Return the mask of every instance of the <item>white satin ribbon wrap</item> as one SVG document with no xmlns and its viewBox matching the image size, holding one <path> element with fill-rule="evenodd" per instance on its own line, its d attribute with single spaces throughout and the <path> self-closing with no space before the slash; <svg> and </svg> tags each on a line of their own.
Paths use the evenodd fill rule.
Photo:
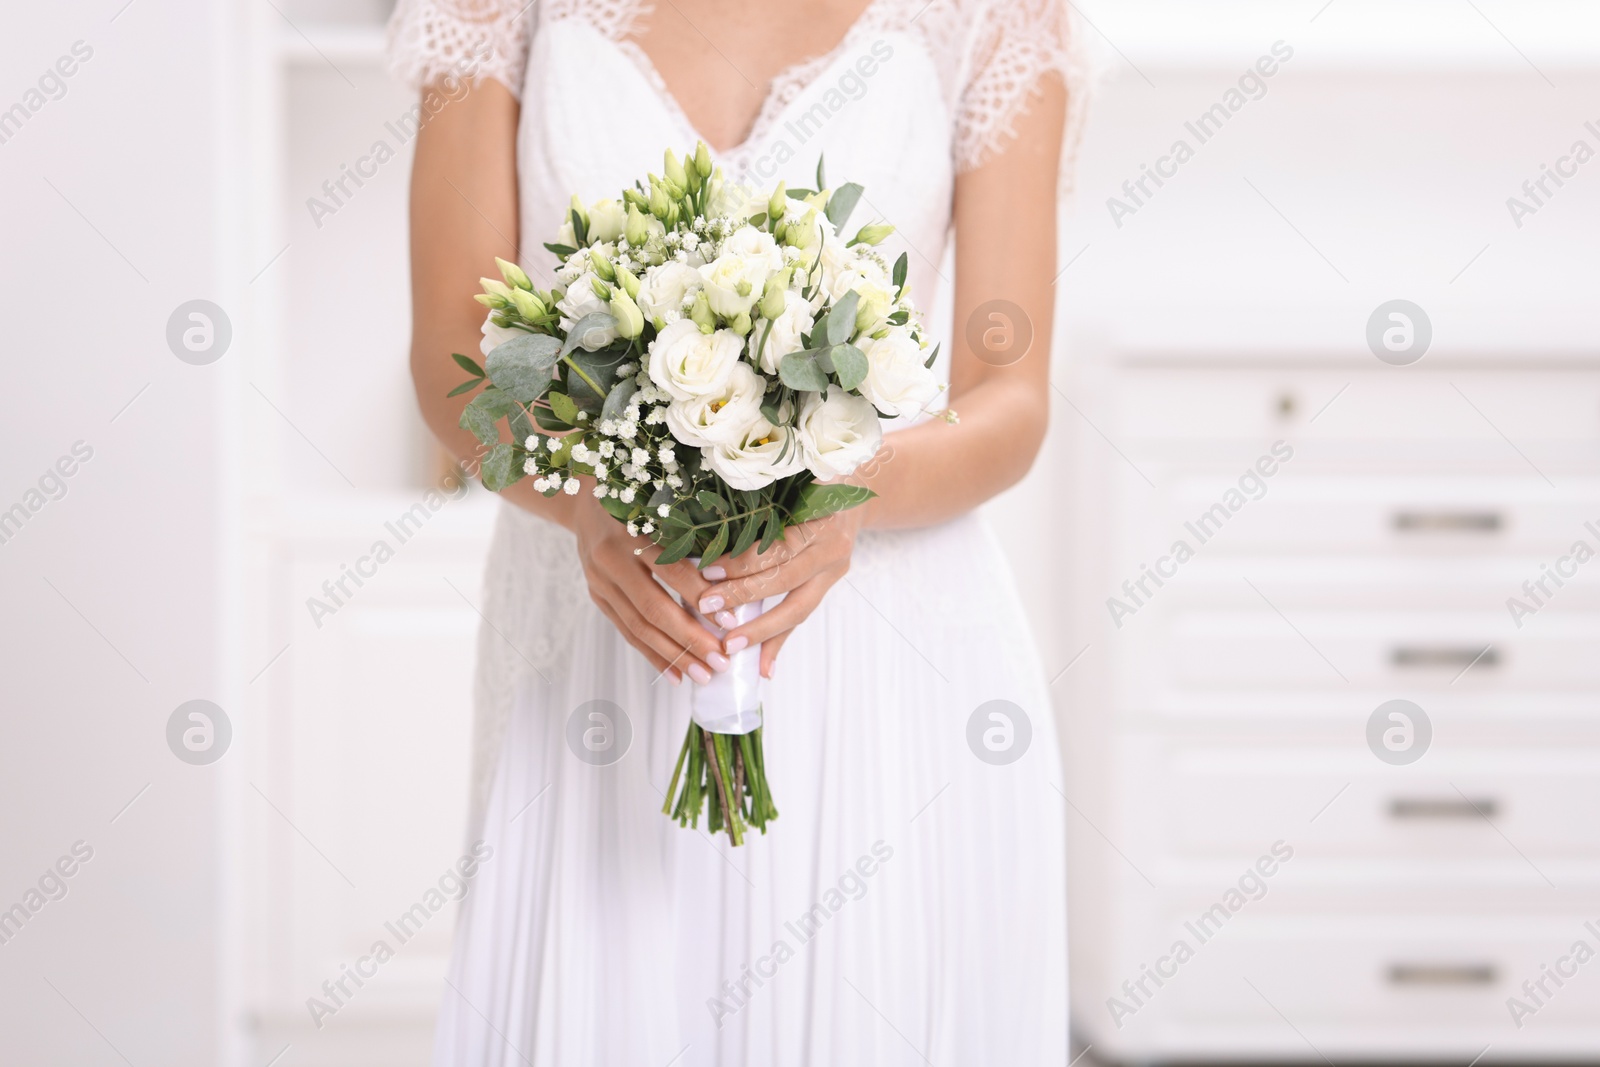
<svg viewBox="0 0 1600 1067">
<path fill-rule="evenodd" d="M 691 705 L 692 719 L 705 730 L 720 734 L 741 735 L 751 733 L 762 725 L 761 706 L 760 645 L 754 644 L 729 657 L 731 662 L 728 671 L 713 674 L 709 683 L 694 686 Z M 738 606 L 730 611 L 741 626 L 759 616 L 765 611 L 765 600 Z M 696 612 L 701 624 L 721 640 L 728 632 L 710 619 Z"/>
</svg>

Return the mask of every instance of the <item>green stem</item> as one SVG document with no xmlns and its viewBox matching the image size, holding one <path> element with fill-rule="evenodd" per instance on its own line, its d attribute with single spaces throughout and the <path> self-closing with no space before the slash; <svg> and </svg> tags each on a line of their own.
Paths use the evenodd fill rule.
<svg viewBox="0 0 1600 1067">
<path fill-rule="evenodd" d="M 674 796 L 677 792 L 680 777 L 689 749 L 690 733 L 686 731 L 685 741 L 679 756 L 666 794 L 666 798 L 662 810 L 663 814 L 670 814 Z"/>
<path fill-rule="evenodd" d="M 594 392 L 599 398 L 605 399 L 606 391 L 601 389 L 596 382 L 585 373 L 572 359 L 570 353 L 560 357 Z"/>
</svg>

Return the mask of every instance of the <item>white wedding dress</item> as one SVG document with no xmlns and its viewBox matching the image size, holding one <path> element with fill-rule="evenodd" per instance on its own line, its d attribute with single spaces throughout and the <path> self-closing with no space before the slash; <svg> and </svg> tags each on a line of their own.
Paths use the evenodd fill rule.
<svg viewBox="0 0 1600 1067">
<path fill-rule="evenodd" d="M 861 534 L 849 573 L 786 644 L 765 699 L 767 770 L 781 818 L 741 848 L 671 822 L 659 810 L 689 718 L 689 689 L 661 681 L 588 599 L 571 534 L 508 504 L 500 516 L 485 582 L 471 835 L 492 847 L 461 912 L 434 1056 L 439 1067 L 736 1067 L 740 1065 L 1063 1065 L 1068 1061 L 1063 798 L 1050 698 L 1007 565 L 984 521 L 974 514 L 929 529 Z M 836 49 L 780 76 L 747 141 L 717 160 L 736 179 L 810 187 L 821 152 L 831 179 L 866 186 L 854 225 L 882 217 L 899 228 L 883 249 L 890 261 L 906 250 L 913 293 L 932 301 L 950 229 L 954 176 L 1006 149 L 1009 123 L 1047 72 L 1065 75 L 1075 105 L 1081 101 L 1079 64 L 1060 0 L 873 0 Z M 544 253 L 574 192 L 587 203 L 661 167 L 662 150 L 692 148 L 698 135 L 633 39 L 641 5 L 626 0 L 402 0 L 389 30 L 393 64 L 414 85 L 453 72 L 500 79 L 522 100 L 518 149 L 523 265 L 546 287 L 554 261 Z M 597 698 L 621 707 L 632 733 L 625 756 L 604 767 L 579 759 L 568 743 L 570 717 Z M 1015 705 L 1014 763 L 985 762 L 968 728 L 980 706 L 999 699 Z"/>
</svg>

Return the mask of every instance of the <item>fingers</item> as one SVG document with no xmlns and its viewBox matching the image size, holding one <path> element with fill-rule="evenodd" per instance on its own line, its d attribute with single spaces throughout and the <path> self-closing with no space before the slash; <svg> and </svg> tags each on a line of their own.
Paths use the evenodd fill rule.
<svg viewBox="0 0 1600 1067">
<path fill-rule="evenodd" d="M 806 551 L 800 551 L 775 566 L 759 570 L 746 576 L 712 584 L 697 605 L 702 613 L 715 617 L 740 605 L 752 603 L 795 590 L 819 574 L 849 557 L 851 545 L 846 539 L 827 536 L 814 538 Z"/>
<path fill-rule="evenodd" d="M 682 674 L 679 669 L 664 659 L 648 645 L 637 639 L 607 600 L 597 596 L 594 600 L 597 606 L 629 644 L 642 654 L 658 674 L 666 676 L 674 686 L 681 684 Z"/>
<path fill-rule="evenodd" d="M 775 542 L 764 552 L 757 552 L 757 546 L 753 546 L 737 557 L 725 558 L 706 570 L 710 572 L 720 567 L 723 575 L 728 578 L 741 578 L 787 562 L 806 549 L 817 538 L 826 519 L 818 519 L 786 529 L 782 540 Z M 716 575 L 706 574 L 714 581 L 719 579 Z"/>
<path fill-rule="evenodd" d="M 790 630 L 769 639 L 760 645 L 760 656 L 759 669 L 761 676 L 770 680 L 773 676 L 777 654 L 794 630 Z"/>
<path fill-rule="evenodd" d="M 649 567 L 627 568 L 615 576 L 615 580 L 634 608 L 648 625 L 660 631 L 679 649 L 685 650 L 716 670 L 726 670 L 726 660 L 721 654 L 719 641 L 687 610 L 675 602 L 655 580 Z"/>
<path fill-rule="evenodd" d="M 732 630 L 725 635 L 723 648 L 736 651 L 754 644 L 762 644 L 763 673 L 781 645 L 781 640 L 771 649 L 766 648 L 767 643 L 780 636 L 784 636 L 814 611 L 827 591 L 842 576 L 843 570 L 831 570 L 798 586 L 780 604 L 747 623 Z"/>
<path fill-rule="evenodd" d="M 660 600 L 698 632 L 693 641 L 686 641 L 656 624 L 655 619 L 670 620 L 647 600 L 643 610 L 634 593 L 615 582 L 602 583 L 600 593 L 614 622 L 629 642 L 652 658 L 654 664 L 658 657 L 663 666 L 673 668 L 702 683 L 709 680 L 711 673 L 708 662 L 726 665 L 727 661 L 717 649 L 716 640 L 688 616 L 648 579 L 642 579 L 639 584 L 648 584 Z"/>
<path fill-rule="evenodd" d="M 696 605 L 709 588 L 711 584 L 704 575 L 685 559 L 678 562 L 664 566 L 649 565 L 653 574 L 683 598 L 683 602 L 688 605 Z"/>
</svg>

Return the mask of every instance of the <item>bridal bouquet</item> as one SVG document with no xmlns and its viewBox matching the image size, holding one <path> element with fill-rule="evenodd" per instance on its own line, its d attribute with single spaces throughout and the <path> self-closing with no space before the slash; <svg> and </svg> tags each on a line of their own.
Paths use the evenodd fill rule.
<svg viewBox="0 0 1600 1067">
<path fill-rule="evenodd" d="M 890 267 L 875 249 L 893 227 L 867 224 L 846 240 L 840 233 L 863 190 L 853 183 L 827 190 L 819 160 L 816 191 L 778 187 L 763 194 L 724 179 L 703 143 L 681 162 L 669 149 L 663 173 L 586 207 L 577 198 L 549 250 L 559 259 L 557 288 L 542 292 L 517 265 L 497 260 L 504 281 L 482 279 L 484 366 L 458 353 L 454 360 L 472 376 L 450 395 L 485 387 L 465 406 L 460 422 L 487 447 L 481 472 L 486 487 L 500 491 L 526 474 L 544 496 L 590 491 L 627 530 L 658 545 L 657 565 L 693 559 L 700 566 L 781 540 L 786 528 L 864 503 L 873 493 L 841 481 L 879 451 L 880 417 L 912 417 L 926 410 L 940 393 L 919 317 L 907 298 L 905 254 Z M 764 770 L 758 647 L 734 654 L 729 670 L 694 692 L 693 717 L 662 808 L 682 825 L 695 825 L 706 806 L 710 830 L 741 844 L 747 825 L 762 830 L 777 815 Z M 737 610 L 740 624 L 760 614 L 761 603 Z M 719 639 L 725 630 L 699 617 Z"/>
</svg>

